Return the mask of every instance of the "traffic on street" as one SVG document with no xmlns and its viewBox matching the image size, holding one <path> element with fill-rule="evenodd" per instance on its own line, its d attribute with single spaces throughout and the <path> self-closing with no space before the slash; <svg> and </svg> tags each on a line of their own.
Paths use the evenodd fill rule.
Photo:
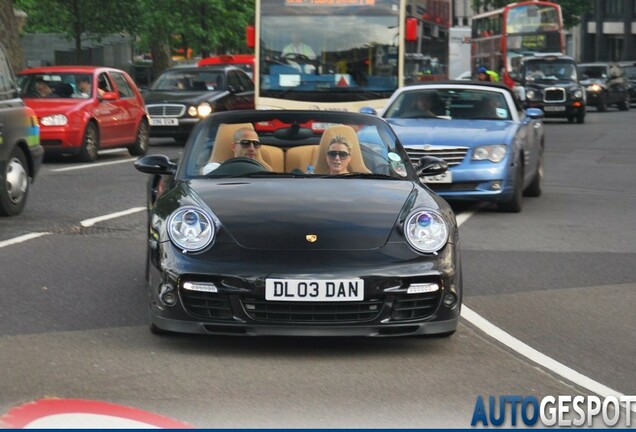
<svg viewBox="0 0 636 432">
<path fill-rule="evenodd" d="M 606 112 L 588 110 L 584 124 L 570 124 L 566 118 L 545 119 L 544 180 L 541 198 L 525 197 L 521 213 L 500 213 L 494 203 L 451 203 L 457 219 L 463 270 L 463 306 L 455 335 L 445 338 L 414 336 L 377 338 L 306 336 L 260 337 L 189 334 L 154 335 L 149 330 L 148 291 L 146 283 L 148 226 L 146 208 L 148 175 L 138 172 L 126 148 L 101 150 L 93 163 L 82 163 L 62 156 L 45 160 L 20 216 L 0 218 L 0 258 L 3 290 L 0 302 L 1 419 L 17 425 L 15 407 L 48 398 L 107 402 L 171 419 L 173 427 L 226 428 L 403 428 L 470 427 L 482 399 L 488 410 L 489 396 L 519 395 L 540 398 L 556 395 L 618 397 L 636 394 L 635 356 L 636 296 L 636 169 L 636 153 L 629 125 L 636 121 L 636 112 L 609 107 Z M 179 159 L 185 148 L 171 139 L 151 138 L 148 153 Z M 634 409 L 623 410 L 617 425 L 626 427 Z M 117 408 L 115 412 L 132 422 L 145 418 Z M 254 217 L 263 230 L 268 230 L 267 221 Z M 593 425 L 604 425 L 598 417 Z"/>
</svg>

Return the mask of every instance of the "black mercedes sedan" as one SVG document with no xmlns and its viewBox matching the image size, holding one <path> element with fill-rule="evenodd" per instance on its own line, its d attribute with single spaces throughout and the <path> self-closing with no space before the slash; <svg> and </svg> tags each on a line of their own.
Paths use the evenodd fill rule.
<svg viewBox="0 0 636 432">
<path fill-rule="evenodd" d="M 177 163 L 162 155 L 149 155 L 135 161 L 137 170 L 151 175 L 148 186 L 147 253 L 146 277 L 149 291 L 151 326 L 152 333 L 177 332 L 228 335 L 327 336 L 356 336 L 379 337 L 413 335 L 451 336 L 457 328 L 462 300 L 462 278 L 458 230 L 455 215 L 448 203 L 430 190 L 420 178 L 444 173 L 448 165 L 441 159 L 426 155 L 413 165 L 389 124 L 378 117 L 354 113 L 318 111 L 252 110 L 212 114 L 195 127 Z"/>
<path fill-rule="evenodd" d="M 249 76 L 242 70 L 236 67 L 228 66 L 221 66 L 193 67 L 174 67 L 163 72 L 155 81 L 150 88 L 142 93 L 149 115 L 150 137 L 168 137 L 173 138 L 178 142 L 185 142 L 193 127 L 202 119 L 214 112 L 237 110 L 254 109 L 254 85 Z"/>
</svg>

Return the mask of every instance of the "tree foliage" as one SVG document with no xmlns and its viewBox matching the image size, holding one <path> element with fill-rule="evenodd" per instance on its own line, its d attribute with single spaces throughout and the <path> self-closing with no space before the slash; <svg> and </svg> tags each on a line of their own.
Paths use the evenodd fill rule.
<svg viewBox="0 0 636 432">
<path fill-rule="evenodd" d="M 25 32 L 56 32 L 65 34 L 75 42 L 76 62 L 81 62 L 82 36 L 98 41 L 107 35 L 120 33 L 135 34 L 137 30 L 140 10 L 138 2 L 125 0 L 15 0 L 15 4 L 28 14 Z"/>
<path fill-rule="evenodd" d="M 98 40 L 108 34 L 123 33 L 136 37 L 138 44 L 137 49 L 142 52 L 151 52 L 155 65 L 155 70 L 161 70 L 169 65 L 172 51 L 179 48 L 190 49 L 197 55 L 207 56 L 213 53 L 246 52 L 245 39 L 245 27 L 254 22 L 254 0 L 14 0 L 17 6 L 28 14 L 26 32 L 62 32 L 75 41 L 78 54 L 81 50 L 81 35 Z"/>
<path fill-rule="evenodd" d="M 591 2 L 588 0 L 552 0 L 556 3 L 560 4 L 562 11 L 565 29 L 569 29 L 577 25 L 581 22 L 581 16 L 591 9 Z M 485 10 L 491 10 L 503 7 L 508 4 L 516 2 L 520 0 L 473 0 L 472 4 L 474 11 Z"/>
</svg>

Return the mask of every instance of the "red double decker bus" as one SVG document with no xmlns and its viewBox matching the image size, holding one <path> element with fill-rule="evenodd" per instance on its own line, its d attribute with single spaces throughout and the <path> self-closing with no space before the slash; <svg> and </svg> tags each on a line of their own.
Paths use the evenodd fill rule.
<svg viewBox="0 0 636 432">
<path fill-rule="evenodd" d="M 472 22 L 471 62 L 473 69 L 482 66 L 499 73 L 502 81 L 511 88 L 515 85 L 509 73 L 518 71 L 523 57 L 544 53 L 565 54 L 565 42 L 561 9 L 559 5 L 551 2 L 534 0 L 513 3 L 499 9 L 474 16 Z"/>
</svg>

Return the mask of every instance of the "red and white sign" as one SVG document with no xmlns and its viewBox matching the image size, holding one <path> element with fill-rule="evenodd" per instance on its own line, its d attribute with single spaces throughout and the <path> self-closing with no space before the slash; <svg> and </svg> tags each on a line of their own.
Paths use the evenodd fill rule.
<svg viewBox="0 0 636 432">
<path fill-rule="evenodd" d="M 7 413 L 0 417 L 0 427 L 9 428 L 57 428 L 61 429 L 72 428 L 155 428 L 176 429 L 193 428 L 193 426 L 186 423 L 146 411 L 106 402 L 74 399 L 43 399 L 27 403 L 11 409 Z"/>
</svg>

